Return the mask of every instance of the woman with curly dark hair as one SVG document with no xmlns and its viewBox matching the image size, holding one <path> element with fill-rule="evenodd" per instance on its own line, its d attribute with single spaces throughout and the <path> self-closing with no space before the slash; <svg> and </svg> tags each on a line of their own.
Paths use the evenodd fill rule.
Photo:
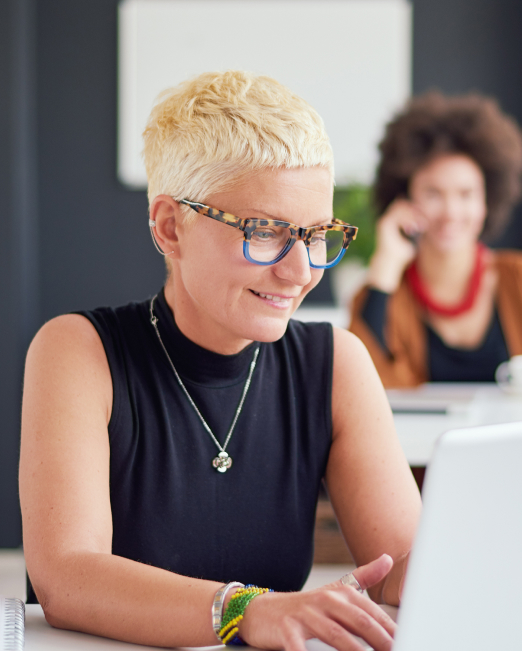
<svg viewBox="0 0 522 651">
<path fill-rule="evenodd" d="M 502 112 L 493 100 L 474 94 L 457 97 L 447 97 L 437 92 L 431 92 L 412 100 L 388 126 L 380 146 L 381 156 L 374 191 L 379 214 L 376 247 L 370 263 L 367 284 L 355 298 L 351 330 L 364 340 L 386 387 L 411 386 L 427 381 L 493 381 L 496 367 L 511 356 L 522 353 L 522 254 L 514 251 L 493 251 L 483 244 L 503 232 L 521 190 L 522 154 L 522 136 L 516 123 Z"/>
</svg>

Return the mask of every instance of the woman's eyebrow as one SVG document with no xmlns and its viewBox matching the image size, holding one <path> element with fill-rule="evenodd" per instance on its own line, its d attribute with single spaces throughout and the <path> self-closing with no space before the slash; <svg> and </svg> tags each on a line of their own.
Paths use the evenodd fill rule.
<svg viewBox="0 0 522 651">
<path fill-rule="evenodd" d="M 275 216 L 262 210 L 254 208 L 245 208 L 241 211 L 245 211 L 258 213 L 266 217 L 266 218 L 281 221 L 285 221 L 287 220 Z"/>
</svg>

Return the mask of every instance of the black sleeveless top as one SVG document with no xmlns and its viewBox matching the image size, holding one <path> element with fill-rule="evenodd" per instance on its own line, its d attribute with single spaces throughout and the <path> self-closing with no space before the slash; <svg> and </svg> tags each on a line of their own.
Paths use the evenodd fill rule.
<svg viewBox="0 0 522 651">
<path fill-rule="evenodd" d="M 150 301 L 80 313 L 92 322 L 104 345 L 113 381 L 113 407 L 109 427 L 110 449 L 110 494 L 113 523 L 113 554 L 185 575 L 223 582 L 240 581 L 287 592 L 301 589 L 312 565 L 315 508 L 330 449 L 333 340 L 330 323 L 305 324 L 291 319 L 284 337 L 274 343 L 254 343 L 236 355 L 225 356 L 203 349 L 184 336 L 177 327 L 162 292 L 153 305 L 161 336 L 170 356 L 189 393 L 218 440 L 223 444 L 238 406 L 256 346 L 261 346 L 252 382 L 227 450 L 234 464 L 225 474 L 212 468 L 212 460 L 219 452 L 178 384 L 149 318 Z"/>
</svg>

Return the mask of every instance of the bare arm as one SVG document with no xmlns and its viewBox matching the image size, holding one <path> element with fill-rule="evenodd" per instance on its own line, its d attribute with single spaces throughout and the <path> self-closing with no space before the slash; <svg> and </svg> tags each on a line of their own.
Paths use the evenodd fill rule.
<svg viewBox="0 0 522 651">
<path fill-rule="evenodd" d="M 400 198 L 394 201 L 380 218 L 376 226 L 376 249 L 370 261 L 367 280 L 367 284 L 390 294 L 396 290 L 400 283 L 404 270 L 416 255 L 416 246 L 407 237 L 414 239 L 422 233 L 426 226 L 426 219 L 420 211 L 411 201 Z"/>
<path fill-rule="evenodd" d="M 333 440 L 326 476 L 329 494 L 343 533 L 357 564 L 364 565 L 387 552 L 396 563 L 387 578 L 371 588 L 369 592 L 373 599 L 395 605 L 399 603 L 399 593 L 408 556 L 416 529 L 421 506 L 419 493 L 396 435 L 391 411 L 383 387 L 368 353 L 361 342 L 353 334 L 334 328 L 334 363 L 332 401 L 333 415 Z"/>
<path fill-rule="evenodd" d="M 84 317 L 72 315 L 58 318 L 44 326 L 32 344 L 27 358 L 23 405 L 20 486 L 24 534 L 24 550 L 29 574 L 48 621 L 54 626 L 79 630 L 138 643 L 166 646 L 215 644 L 216 640 L 211 626 L 210 610 L 214 594 L 221 584 L 188 578 L 112 555 L 112 523 L 109 493 L 109 445 L 107 428 L 112 407 L 112 385 L 109 367 L 102 344 L 93 326 Z"/>
</svg>

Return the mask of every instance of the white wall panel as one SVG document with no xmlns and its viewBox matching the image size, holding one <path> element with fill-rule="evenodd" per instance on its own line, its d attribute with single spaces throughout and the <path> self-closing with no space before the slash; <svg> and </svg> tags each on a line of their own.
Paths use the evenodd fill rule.
<svg viewBox="0 0 522 651">
<path fill-rule="evenodd" d="M 239 68 L 273 76 L 309 101 L 322 115 L 333 145 L 338 183 L 354 180 L 366 182 L 371 179 L 377 158 L 376 146 L 385 123 L 410 94 L 411 80 L 411 7 L 407 0 L 122 0 L 119 12 L 119 107 L 118 174 L 121 181 L 132 187 L 145 187 L 146 179 L 141 157 L 141 135 L 151 108 L 159 92 L 203 71 Z"/>
</svg>

